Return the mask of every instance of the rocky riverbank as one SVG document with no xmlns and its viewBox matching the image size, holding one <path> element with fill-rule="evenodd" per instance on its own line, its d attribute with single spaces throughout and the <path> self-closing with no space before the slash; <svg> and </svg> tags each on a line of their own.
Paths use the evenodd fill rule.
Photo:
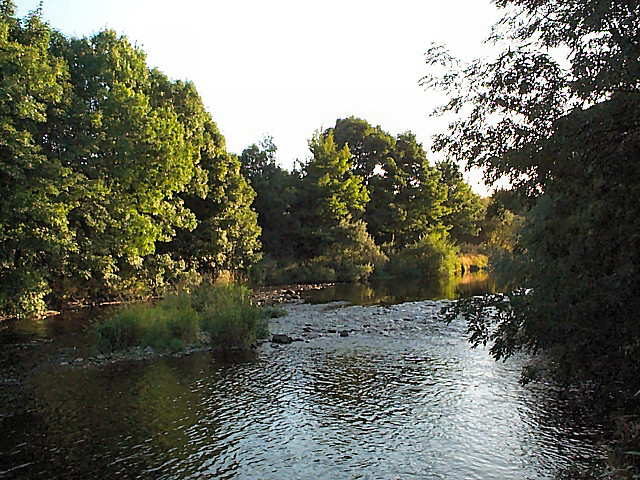
<svg viewBox="0 0 640 480">
<path fill-rule="evenodd" d="M 304 299 L 305 294 L 314 291 L 321 290 L 328 287 L 335 286 L 335 283 L 324 283 L 320 284 L 295 284 L 280 286 L 261 287 L 254 290 L 254 297 L 258 305 L 272 305 L 277 304 L 297 302 Z"/>
<path fill-rule="evenodd" d="M 319 339 L 339 339 L 352 336 L 370 335 L 379 336 L 391 336 L 422 324 L 427 320 L 431 323 L 447 300 L 412 302 L 388 306 L 353 306 L 344 301 L 325 304 L 308 304 L 299 298 L 306 292 L 322 288 L 322 285 L 297 285 L 255 292 L 257 301 L 263 305 L 278 304 L 288 315 L 270 319 L 270 337 L 255 343 L 257 351 L 267 348 L 277 348 L 297 342 L 306 343 Z M 35 339 L 20 343 L 5 342 L 3 364 L 7 365 L 0 381 L 5 384 L 17 382 L 31 371 L 43 368 L 65 368 L 77 369 L 98 368 L 129 362 L 146 362 L 161 357 L 180 357 L 203 352 L 214 352 L 207 334 L 201 334 L 197 344 L 187 345 L 184 350 L 172 351 L 138 347 L 111 353 L 99 353 L 91 341 L 89 332 L 87 328 L 57 337 Z"/>
<path fill-rule="evenodd" d="M 422 328 L 427 324 L 436 329 L 440 327 L 440 322 L 434 322 L 440 315 L 440 309 L 450 301 L 447 300 L 410 302 L 394 305 L 357 306 L 344 302 L 335 302 L 324 304 L 309 304 L 301 302 L 283 305 L 283 309 L 287 312 L 287 316 L 271 319 L 270 326 L 272 336 L 271 347 L 296 341 L 307 342 L 322 338 L 341 338 L 353 336 L 391 336 Z"/>
</svg>

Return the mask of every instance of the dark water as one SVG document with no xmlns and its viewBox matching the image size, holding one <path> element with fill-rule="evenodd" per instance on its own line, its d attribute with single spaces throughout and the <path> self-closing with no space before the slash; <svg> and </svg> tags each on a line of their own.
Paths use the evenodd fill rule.
<svg viewBox="0 0 640 480">
<path fill-rule="evenodd" d="M 59 366 L 60 360 L 91 353 L 70 346 L 84 336 L 78 329 L 57 321 L 16 324 L 1 331 L 3 375 L 0 392 L 0 478 L 163 478 L 332 479 L 507 479 L 552 478 L 569 465 L 589 466 L 603 457 L 594 435 L 581 421 L 581 414 L 552 386 L 522 387 L 517 383 L 521 358 L 509 363 L 495 363 L 484 350 L 469 350 L 461 324 L 446 326 L 436 318 L 441 303 L 428 301 L 389 306 L 349 307 L 339 304 L 289 306 L 290 316 L 273 320 L 272 331 L 305 339 L 287 346 L 263 345 L 254 355 L 224 359 L 207 354 L 90 368 Z M 347 338 L 338 336 L 341 330 L 349 330 Z M 48 344 L 41 341 L 51 336 L 56 339 Z"/>
</svg>

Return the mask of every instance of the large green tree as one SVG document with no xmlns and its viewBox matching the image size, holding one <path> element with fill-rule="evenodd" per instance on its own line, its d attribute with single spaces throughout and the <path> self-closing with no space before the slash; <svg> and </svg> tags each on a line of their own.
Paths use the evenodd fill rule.
<svg viewBox="0 0 640 480">
<path fill-rule="evenodd" d="M 178 193 L 185 189 L 194 174 L 195 167 L 193 145 L 186 141 L 185 127 L 179 120 L 175 109 L 162 105 L 154 106 L 150 99 L 151 80 L 144 53 L 111 31 L 103 31 L 89 39 L 67 39 L 58 35 L 52 50 L 64 58 L 69 66 L 71 88 L 65 108 L 57 110 L 49 119 L 50 130 L 47 140 L 51 153 L 72 169 L 78 178 L 77 202 L 69 213 L 69 223 L 74 232 L 78 253 L 70 258 L 75 270 L 75 278 L 85 278 L 82 288 L 100 296 L 132 292 L 144 274 L 144 258 L 155 253 L 156 242 L 170 240 L 178 227 L 195 227 L 195 217 L 185 206 Z"/>
<path fill-rule="evenodd" d="M 370 198 L 362 177 L 354 173 L 351 153 L 347 145 L 340 147 L 336 144 L 332 133 L 324 134 L 318 131 L 309 142 L 312 157 L 307 163 L 302 165 L 299 173 L 298 194 L 295 204 L 295 214 L 300 230 L 300 248 L 298 254 L 302 259 L 306 259 L 312 271 L 322 276 L 324 281 L 351 281 L 366 278 L 373 270 L 374 266 L 386 260 L 367 231 L 366 224 L 359 218 Z"/>
<path fill-rule="evenodd" d="M 471 187 L 465 180 L 457 164 L 451 161 L 441 161 L 435 167 L 440 173 L 440 180 L 447 188 L 446 200 L 444 204 L 444 211 L 443 222 L 449 230 L 449 235 L 457 242 L 477 243 L 478 235 L 486 212 L 481 197 L 473 192 Z"/>
<path fill-rule="evenodd" d="M 490 181 L 507 174 L 528 213 L 514 252 L 511 282 L 515 288 L 504 297 L 492 297 L 482 306 L 472 302 L 458 307 L 467 312 L 475 343 L 492 343 L 493 354 L 500 359 L 522 349 L 547 352 L 564 380 L 600 380 L 596 383 L 623 397 L 640 389 L 638 304 L 640 253 L 637 195 L 640 191 L 639 133 L 640 81 L 640 4 L 636 1 L 498 0 L 496 5 L 508 8 L 494 35 L 509 44 L 494 61 L 477 61 L 457 66 L 443 50 L 433 49 L 429 56 L 430 63 L 456 67 L 441 79 L 428 78 L 426 84 L 443 86 L 452 97 L 445 110 L 472 112 L 462 117 L 439 140 L 439 145 L 448 155 L 485 168 Z M 497 304 L 502 308 L 490 327 L 484 307 Z M 558 52 L 569 52 L 565 62 L 556 58 Z"/>
<path fill-rule="evenodd" d="M 306 185 L 310 186 L 310 194 L 317 199 L 316 206 L 320 222 L 325 221 L 331 223 L 346 219 L 364 210 L 366 204 L 369 200 L 368 192 L 364 186 L 362 177 L 353 173 L 351 154 L 348 145 L 340 147 L 336 144 L 334 137 L 331 133 L 326 136 L 317 133 L 310 142 L 309 146 L 313 157 L 304 168 Z"/>
<path fill-rule="evenodd" d="M 298 193 L 298 175 L 288 172 L 278 165 L 276 161 L 276 153 L 277 149 L 271 137 L 266 137 L 258 144 L 254 144 L 245 149 L 240 156 L 243 174 L 256 192 L 256 196 L 253 206 L 258 215 L 258 222 L 262 230 L 261 240 L 264 253 L 270 255 L 273 259 L 284 260 L 290 260 L 297 257 L 300 240 L 299 232 L 301 228 L 294 207 Z"/>
<path fill-rule="evenodd" d="M 0 4 L 0 315 L 24 314 L 45 309 L 45 296 L 51 291 L 52 276 L 67 274 L 66 256 L 75 249 L 73 231 L 69 228 L 68 215 L 74 200 L 69 194 L 75 183 L 75 179 L 69 167 L 57 158 L 49 159 L 46 148 L 47 139 L 46 126 L 51 109 L 61 108 L 68 74 L 65 63 L 49 53 L 50 31 L 35 14 L 22 21 L 16 19 L 12 1 L 2 0 Z"/>
<path fill-rule="evenodd" d="M 258 259 L 260 247 L 259 237 L 260 233 L 255 212 L 250 208 L 256 194 L 242 175 L 239 159 L 226 151 L 225 141 L 212 118 L 205 108 L 196 88 L 191 82 L 172 81 L 155 69 L 152 73 L 151 95 L 152 103 L 175 111 L 185 130 L 185 140 L 189 145 L 195 168 L 190 184 L 179 195 L 185 206 L 196 217 L 196 228 L 180 226 L 170 242 L 159 245 L 159 251 L 169 255 L 172 260 L 183 262 L 185 267 L 201 274 L 216 275 L 223 270 L 244 271 Z M 161 268 L 172 263 L 161 258 Z M 177 268 L 179 273 L 180 265 L 175 265 L 171 268 Z"/>
<path fill-rule="evenodd" d="M 94 301 L 116 296 L 139 296 L 158 291 L 187 272 L 216 275 L 222 270 L 244 270 L 258 258 L 259 234 L 255 213 L 250 206 L 255 194 L 241 174 L 239 160 L 226 152 L 223 138 L 201 101 L 193 83 L 168 80 L 162 73 L 147 69 L 144 52 L 110 30 L 103 31 L 90 38 L 69 39 L 42 23 L 37 12 L 24 20 L 17 19 L 11 0 L 0 0 L 0 190 L 0 271 L 1 275 L 0 310 L 1 315 L 25 314 L 77 300 Z"/>
<path fill-rule="evenodd" d="M 441 232 L 444 226 L 442 219 L 445 212 L 444 204 L 447 192 L 436 169 L 429 164 L 424 150 L 410 131 L 394 137 L 379 127 L 374 127 L 364 120 L 353 117 L 337 120 L 335 127 L 325 130 L 324 136 L 333 135 L 339 148 L 349 147 L 351 170 L 357 175 L 361 176 L 371 198 L 362 217 L 377 244 L 390 244 L 397 248 L 402 248 L 417 241 L 430 232 Z"/>
</svg>

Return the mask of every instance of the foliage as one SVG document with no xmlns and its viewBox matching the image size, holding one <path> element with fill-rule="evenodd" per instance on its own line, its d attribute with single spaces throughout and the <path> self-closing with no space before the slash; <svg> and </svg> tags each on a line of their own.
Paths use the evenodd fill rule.
<svg viewBox="0 0 640 480">
<path fill-rule="evenodd" d="M 74 236 L 68 225 L 67 216 L 71 206 L 68 193 L 75 183 L 67 166 L 57 158 L 50 162 L 43 147 L 48 110 L 62 106 L 68 72 L 65 63 L 51 56 L 48 51 L 50 36 L 48 29 L 35 14 L 23 21 L 14 18 L 13 2 L 2 0 L 0 4 L 0 155 L 0 276 L 0 315 L 16 315 L 42 312 L 46 307 L 46 298 L 52 287 L 52 274 L 65 274 L 69 268 L 61 257 L 74 250 Z"/>
<path fill-rule="evenodd" d="M 192 292 L 192 305 L 202 318 L 202 325 L 205 330 L 210 333 L 214 347 L 221 349 L 248 349 L 257 338 L 268 335 L 268 320 L 257 306 L 253 305 L 251 291 L 241 285 L 220 283 L 215 285 L 202 284 Z"/>
<path fill-rule="evenodd" d="M 465 65 L 453 57 L 442 46 L 433 46 L 427 53 L 427 62 L 433 69 L 421 82 L 426 87 L 443 89 L 451 99 L 438 112 L 468 113 L 450 124 L 449 132 L 438 136 L 436 145 L 449 156 L 486 170 L 488 180 L 493 182 L 505 174 L 515 188 L 528 195 L 536 195 L 552 174 L 553 164 L 541 162 L 538 155 L 539 147 L 553 136 L 556 121 L 571 111 L 610 98 L 613 94 L 638 91 L 640 63 L 638 56 L 639 21 L 638 1 L 616 0 L 605 2 L 590 0 L 567 2 L 560 0 L 495 0 L 497 6 L 505 8 L 504 17 L 496 26 L 490 40 L 505 47 L 496 59 L 475 60 Z M 566 61 L 561 52 L 567 52 Z"/>
<path fill-rule="evenodd" d="M 337 120 L 335 127 L 324 132 L 324 137 L 335 136 L 337 145 L 342 148 L 348 145 L 351 156 L 351 168 L 354 173 L 362 176 L 371 200 L 367 205 L 363 218 L 378 245 L 393 243 L 395 247 L 399 248 L 417 241 L 424 233 L 444 229 L 442 218 L 445 211 L 444 204 L 447 192 L 436 169 L 429 165 L 425 152 L 412 133 L 408 132 L 399 135 L 395 138 L 379 127 L 373 127 L 364 120 L 353 117 Z"/>
<path fill-rule="evenodd" d="M 460 232 L 459 237 L 476 235 L 480 216 L 485 211 L 456 167 L 445 164 L 433 167 L 428 163 L 425 151 L 410 131 L 395 137 L 361 119 L 350 117 L 337 120 L 335 126 L 315 135 L 309 144 L 313 157 L 292 173 L 286 172 L 275 163 L 276 148 L 271 138 L 265 138 L 260 145 L 252 145 L 241 154 L 243 173 L 258 193 L 254 205 L 259 214 L 266 256 L 252 271 L 253 280 L 271 283 L 355 281 L 368 278 L 375 269 L 382 269 L 388 259 L 382 250 L 390 250 L 395 255 L 406 248 L 415 249 L 423 237 L 437 240 L 428 248 L 449 250 L 447 231 L 453 229 Z M 452 270 L 450 263 L 444 266 L 428 263 L 429 275 Z M 415 271 L 409 260 L 415 253 L 407 253 L 404 265 Z M 451 260 L 450 255 L 444 254 L 431 257 Z"/>
<path fill-rule="evenodd" d="M 365 280 L 373 273 L 374 269 L 379 268 L 387 262 L 387 257 L 375 243 L 367 231 L 365 223 L 360 220 L 355 222 L 343 221 L 332 229 L 330 233 L 335 242 L 326 247 L 321 254 L 315 257 L 295 262 L 290 262 L 283 265 L 266 265 L 265 282 L 271 284 L 351 282 Z"/>
<path fill-rule="evenodd" d="M 362 177 L 351 173 L 351 155 L 347 145 L 340 148 L 336 145 L 332 133 L 326 136 L 316 133 L 309 145 L 314 158 L 304 167 L 304 185 L 309 187 L 312 191 L 311 198 L 317 201 L 318 216 L 326 221 L 329 226 L 351 217 L 358 212 L 363 211 L 369 198 L 366 188 L 362 185 Z"/>
<path fill-rule="evenodd" d="M 520 349 L 546 352 L 557 374 L 566 381 L 597 380 L 596 384 L 619 400 L 640 388 L 637 357 L 640 346 L 640 333 L 638 321 L 639 216 L 637 198 L 640 188 L 640 139 L 638 119 L 640 114 L 639 53 L 640 7 L 637 2 L 582 0 L 578 2 L 511 0 L 498 0 L 497 5 L 511 7 L 494 32 L 494 39 L 506 38 L 510 45 L 494 61 L 475 61 L 443 76 L 425 80 L 430 85 L 444 87 L 452 96 L 444 111 L 471 112 L 452 124 L 448 134 L 441 135 L 437 145 L 449 155 L 486 169 L 490 181 L 506 174 L 512 181 L 526 217 L 515 243 L 510 264 L 513 292 L 504 297 L 495 297 L 457 307 L 468 319 L 472 338 L 492 343 L 492 351 L 497 358 L 505 358 Z M 455 64 L 452 58 L 438 48 L 428 54 L 430 64 Z M 546 47 L 563 47 L 568 53 L 567 63 L 559 62 Z M 482 314 L 497 308 L 499 314 L 483 322 Z"/>
<path fill-rule="evenodd" d="M 348 147 L 338 148 L 332 135 L 325 137 L 317 132 L 309 143 L 313 157 L 305 164 L 301 166 L 295 202 L 296 223 L 299 227 L 298 232 L 296 259 L 303 261 L 316 258 L 337 242 L 336 234 L 340 233 L 339 225 L 343 222 L 349 222 L 363 211 L 369 198 L 361 178 L 350 171 L 350 155 Z"/>
<path fill-rule="evenodd" d="M 201 320 L 191 306 L 188 298 L 185 294 L 169 296 L 158 305 L 154 306 L 144 304 L 140 304 L 125 308 L 110 318 L 105 319 L 97 323 L 93 329 L 99 346 L 102 351 L 116 351 L 138 346 L 145 347 L 150 346 L 158 349 L 181 350 L 186 344 L 196 342 Z"/>
<path fill-rule="evenodd" d="M 169 243 L 158 246 L 161 251 L 170 253 L 172 257 L 184 261 L 186 265 L 202 274 L 215 276 L 224 270 L 245 271 L 258 259 L 260 246 L 259 237 L 260 233 L 255 212 L 250 207 L 256 195 L 242 175 L 239 160 L 225 151 L 225 141 L 204 105 L 192 82 L 172 82 L 155 69 L 152 73 L 153 101 L 159 106 L 175 110 L 185 130 L 185 140 L 191 145 L 194 162 L 196 168 L 189 186 L 179 194 L 185 205 L 195 216 L 197 223 L 195 229 L 179 228 Z"/>
<path fill-rule="evenodd" d="M 115 351 L 137 346 L 145 347 L 149 346 L 160 349 L 179 350 L 198 341 L 198 334 L 202 329 L 210 333 L 214 347 L 221 350 L 238 349 L 248 349 L 256 338 L 268 335 L 268 324 L 267 313 L 252 304 L 251 292 L 244 287 L 233 284 L 211 284 L 204 282 L 189 293 L 184 291 L 169 295 L 156 305 L 142 304 L 126 307 L 112 316 L 97 323 L 94 328 L 99 347 L 104 351 Z"/>
<path fill-rule="evenodd" d="M 103 297 L 122 294 L 135 289 L 134 285 L 144 273 L 144 258 L 155 253 L 157 242 L 170 240 L 177 227 L 193 229 L 196 220 L 177 195 L 190 183 L 195 168 L 191 146 L 185 142 L 185 131 L 173 109 L 153 106 L 150 97 L 150 75 L 145 63 L 145 54 L 111 31 L 103 31 L 89 39 L 67 39 L 56 34 L 51 50 L 64 59 L 69 68 L 70 86 L 65 107 L 51 113 L 47 135 L 47 147 L 51 157 L 57 157 L 70 167 L 77 180 L 76 201 L 68 215 L 69 224 L 75 235 L 76 254 L 69 257 L 74 277 L 82 279 L 88 295 Z"/>
<path fill-rule="evenodd" d="M 447 188 L 447 193 L 444 205 L 444 213 L 442 221 L 448 229 L 451 239 L 459 243 L 474 242 L 479 234 L 485 211 L 479 195 L 474 194 L 469 184 L 465 182 L 462 174 L 457 164 L 451 161 L 441 161 L 435 167 L 440 173 L 440 180 Z"/>
<path fill-rule="evenodd" d="M 458 249 L 449 242 L 446 233 L 429 233 L 416 242 L 402 249 L 389 253 L 389 263 L 378 273 L 383 276 L 391 276 L 417 278 L 426 277 L 448 277 L 459 271 Z"/>
<path fill-rule="evenodd" d="M 498 190 L 494 192 L 487 205 L 485 215 L 481 223 L 481 228 L 480 239 L 486 245 L 494 249 L 503 250 L 510 252 L 514 249 L 518 235 L 524 223 L 524 213 L 522 205 L 515 204 L 512 200 L 512 192 L 502 190 Z"/>
<path fill-rule="evenodd" d="M 258 223 L 262 231 L 261 239 L 263 252 L 272 258 L 282 260 L 294 258 L 299 248 L 300 239 L 297 233 L 301 230 L 295 208 L 296 198 L 299 194 L 298 188 L 299 178 L 295 173 L 289 173 L 276 163 L 275 156 L 277 149 L 271 137 L 265 137 L 259 145 L 254 144 L 243 151 L 239 159 L 242 167 L 242 174 L 248 180 L 256 195 L 253 206 L 258 216 Z"/>
<path fill-rule="evenodd" d="M 85 39 L 66 38 L 42 23 L 37 13 L 24 20 L 15 19 L 12 1 L 0 0 L 0 91 L 0 142 L 2 199 L 0 205 L 0 315 L 23 315 L 77 301 L 98 301 L 115 297 L 138 297 L 162 291 L 185 277 L 219 273 L 223 269 L 246 270 L 259 258 L 259 228 L 250 205 L 255 194 L 240 173 L 240 162 L 225 150 L 224 141 L 191 82 L 170 81 L 163 74 L 146 66 L 144 52 L 108 29 Z"/>
<path fill-rule="evenodd" d="M 486 254 L 470 253 L 463 253 L 458 256 L 458 262 L 460 266 L 461 273 L 467 273 L 488 268 L 489 264 L 489 258 Z"/>
</svg>

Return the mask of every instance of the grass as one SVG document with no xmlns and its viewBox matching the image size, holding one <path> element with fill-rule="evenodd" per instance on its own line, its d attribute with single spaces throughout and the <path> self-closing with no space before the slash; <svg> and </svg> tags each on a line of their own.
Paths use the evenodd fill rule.
<svg viewBox="0 0 640 480">
<path fill-rule="evenodd" d="M 475 272 L 473 271 L 483 270 L 487 268 L 489 264 L 489 258 L 486 254 L 478 253 L 466 253 L 458 255 L 458 260 L 462 273 Z"/>
<path fill-rule="evenodd" d="M 176 351 L 184 349 L 187 344 L 197 344 L 200 332 L 208 332 L 213 347 L 218 350 L 247 350 L 256 339 L 268 336 L 268 319 L 269 313 L 253 304 L 251 291 L 245 287 L 230 283 L 203 283 L 189 292 L 185 291 L 171 294 L 155 305 L 141 304 L 126 307 L 93 326 L 98 348 L 102 351 L 115 351 L 135 347 L 152 347 L 156 349 Z"/>
</svg>

